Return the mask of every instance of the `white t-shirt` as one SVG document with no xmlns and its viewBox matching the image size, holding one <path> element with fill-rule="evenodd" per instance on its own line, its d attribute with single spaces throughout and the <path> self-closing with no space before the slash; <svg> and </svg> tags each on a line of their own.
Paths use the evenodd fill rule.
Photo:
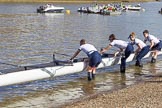
<svg viewBox="0 0 162 108">
<path fill-rule="evenodd" d="M 80 46 L 79 49 L 80 50 L 81 50 L 87 54 L 88 55 L 93 52 L 98 50 L 92 45 L 90 44 L 84 44 Z"/>
<path fill-rule="evenodd" d="M 112 46 L 113 46 L 124 49 L 127 47 L 128 43 L 128 42 L 121 40 L 112 40 L 114 41 L 109 44 Z"/>
<path fill-rule="evenodd" d="M 133 44 L 138 45 L 139 44 L 142 48 L 146 46 L 146 44 L 141 40 L 137 38 L 135 38 L 135 42 L 134 40 Z"/>
<path fill-rule="evenodd" d="M 147 38 L 145 38 L 145 41 L 149 41 L 150 43 L 152 40 L 155 44 L 155 45 L 160 42 L 159 39 L 158 39 L 154 36 L 149 34 Z"/>
</svg>

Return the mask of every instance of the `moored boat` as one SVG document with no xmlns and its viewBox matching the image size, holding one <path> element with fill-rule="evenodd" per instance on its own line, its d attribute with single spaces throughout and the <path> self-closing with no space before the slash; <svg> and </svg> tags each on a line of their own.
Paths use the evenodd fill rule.
<svg viewBox="0 0 162 108">
<path fill-rule="evenodd" d="M 86 7 L 80 7 L 80 9 L 79 7 L 77 11 L 80 12 L 87 13 L 88 12 Z"/>
<path fill-rule="evenodd" d="M 109 5 L 105 7 L 100 11 L 100 14 L 105 15 L 120 15 L 121 13 L 121 9 L 117 7 L 119 6 L 116 5 Z"/>
<path fill-rule="evenodd" d="M 123 13 L 121 11 L 115 10 L 116 11 L 108 10 L 102 10 L 101 13 L 103 15 L 121 15 Z"/>
<path fill-rule="evenodd" d="M 134 6 L 130 5 L 125 5 L 123 8 L 123 10 L 128 11 L 126 10 L 135 11 L 140 11 L 141 9 L 141 8 L 140 4 Z"/>
<path fill-rule="evenodd" d="M 37 13 L 59 13 L 64 12 L 62 11 L 66 8 L 62 7 L 55 6 L 52 4 L 48 4 L 41 6 L 38 8 L 37 9 Z"/>
<path fill-rule="evenodd" d="M 100 14 L 100 11 L 106 6 L 104 5 L 92 4 L 94 5 L 89 6 L 86 8 L 81 8 L 83 9 L 85 13 L 89 13 Z"/>
<path fill-rule="evenodd" d="M 23 83 L 31 81 L 43 79 L 48 78 L 55 77 L 63 75 L 75 73 L 84 71 L 86 68 L 88 64 L 88 62 L 84 59 L 86 58 L 82 58 L 80 59 L 76 59 L 72 62 L 66 61 L 62 61 L 54 59 L 53 61 L 48 63 L 42 64 L 33 65 L 29 66 L 20 66 L 17 68 L 9 70 L 6 70 L 0 71 L 2 73 L 7 73 L 5 74 L 0 75 L 0 86 L 4 86 L 16 84 Z M 115 65 L 120 63 L 121 56 L 114 57 L 112 54 L 104 54 L 102 57 L 102 63 L 97 67 L 99 68 L 103 68 L 109 66 Z M 131 54 L 127 60 L 126 62 L 129 62 L 134 60 L 135 56 L 135 54 Z M 151 54 L 150 52 L 143 58 L 148 58 Z M 162 54 L 162 52 L 158 53 L 161 54 Z"/>
<path fill-rule="evenodd" d="M 96 14 L 101 12 L 99 11 L 103 8 L 100 8 L 100 7 L 96 5 L 97 6 L 93 6 L 87 7 L 87 13 L 95 13 Z"/>
</svg>

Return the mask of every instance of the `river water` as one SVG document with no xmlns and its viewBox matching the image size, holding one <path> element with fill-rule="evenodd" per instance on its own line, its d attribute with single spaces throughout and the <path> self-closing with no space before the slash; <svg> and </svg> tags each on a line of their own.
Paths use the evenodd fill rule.
<svg viewBox="0 0 162 108">
<path fill-rule="evenodd" d="M 40 14 L 36 13 L 36 8 L 43 4 L 0 4 L 0 63 L 0 70 L 11 68 L 15 68 L 15 66 L 44 63 L 52 61 L 52 56 L 53 52 L 56 52 L 71 55 L 78 49 L 80 39 L 85 38 L 88 42 L 96 46 L 98 50 L 108 44 L 108 36 L 113 33 L 120 39 L 127 40 L 128 35 L 133 31 L 137 34 L 138 38 L 143 39 L 142 33 L 144 29 L 148 29 L 151 34 L 155 35 L 159 38 L 162 38 L 162 30 L 161 32 L 162 24 L 162 15 L 157 13 L 162 7 L 162 2 L 151 2 L 147 3 L 140 3 L 145 10 L 140 12 L 123 12 L 122 15 L 116 16 L 106 16 L 94 14 L 82 14 L 77 12 L 77 9 L 82 6 L 88 6 L 91 4 L 57 4 L 55 5 L 63 6 L 71 11 L 70 15 L 65 13 L 61 14 Z M 135 67 L 133 63 L 128 64 L 128 68 L 126 74 L 119 74 L 119 66 L 108 67 L 97 71 L 97 75 L 96 80 L 91 82 L 87 82 L 86 77 L 86 72 L 62 76 L 60 77 L 31 82 L 23 84 L 15 85 L 4 87 L 0 87 L 0 107 L 4 107 L 13 108 L 18 107 L 22 108 L 29 107 L 37 107 L 41 108 L 48 107 L 56 107 L 65 103 L 73 101 L 77 99 L 82 98 L 88 95 L 93 95 L 100 92 L 113 90 L 117 88 L 122 88 L 133 84 L 139 81 L 144 80 L 148 78 L 152 75 L 159 74 L 162 68 L 161 66 L 162 62 L 160 60 L 155 64 L 149 64 L 150 59 L 145 60 L 145 66 L 141 69 Z M 59 54 L 55 56 L 59 59 L 69 59 L 70 57 L 63 56 Z M 82 52 L 79 57 L 85 56 Z M 14 66 L 8 64 L 14 64 Z"/>
</svg>

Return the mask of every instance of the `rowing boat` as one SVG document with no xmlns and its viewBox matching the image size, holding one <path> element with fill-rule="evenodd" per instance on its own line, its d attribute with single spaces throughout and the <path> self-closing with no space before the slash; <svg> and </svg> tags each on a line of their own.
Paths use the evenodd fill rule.
<svg viewBox="0 0 162 108">
<path fill-rule="evenodd" d="M 122 10 L 126 10 L 127 12 L 127 10 L 134 11 L 140 11 L 141 9 L 141 7 L 139 3 L 138 5 L 134 6 L 130 5 L 124 6 L 124 9 Z"/>
<path fill-rule="evenodd" d="M 88 65 L 88 62 L 84 59 L 86 58 L 75 59 L 73 62 L 56 60 L 54 56 L 54 58 L 53 61 L 48 63 L 34 65 L 26 66 L 21 66 L 17 68 L 14 69 L 1 71 L 1 73 L 5 73 L 7 74 L 4 74 L 0 75 L 0 86 L 5 86 L 10 85 L 23 83 L 32 81 L 37 80 L 48 78 L 55 77 L 63 75 L 75 73 L 84 71 Z M 115 65 L 120 64 L 120 62 L 121 56 L 113 57 L 113 55 L 111 54 L 104 54 L 102 58 L 102 61 L 98 67 L 99 68 L 103 68 L 108 66 L 112 66 Z M 126 62 L 130 62 L 134 60 L 135 58 L 135 54 L 131 54 L 128 58 Z M 146 58 L 150 57 L 151 53 L 150 51 L 144 58 Z M 159 54 L 162 54 L 162 52 L 159 52 Z M 5 71 L 9 71 L 7 73 Z"/>
</svg>

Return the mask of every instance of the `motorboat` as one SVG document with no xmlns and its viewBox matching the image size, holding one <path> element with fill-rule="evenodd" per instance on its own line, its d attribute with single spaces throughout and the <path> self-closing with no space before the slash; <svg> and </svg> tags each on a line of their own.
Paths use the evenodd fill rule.
<svg viewBox="0 0 162 108">
<path fill-rule="evenodd" d="M 123 13 L 120 11 L 114 11 L 104 10 L 100 12 L 102 13 L 100 14 L 104 15 L 108 15 L 112 16 L 117 15 L 121 15 Z"/>
<path fill-rule="evenodd" d="M 89 13 L 100 14 L 100 12 L 104 7 L 104 5 L 100 5 L 97 4 L 87 7 L 87 13 Z"/>
<path fill-rule="evenodd" d="M 55 6 L 52 4 L 45 4 L 47 5 L 43 5 L 38 8 L 37 9 L 37 13 L 59 13 L 64 12 L 62 11 L 66 8 L 63 7 Z"/>
<path fill-rule="evenodd" d="M 135 11 L 140 11 L 141 9 L 141 8 L 140 4 L 134 6 L 130 5 L 127 5 L 123 6 L 123 10 L 128 11 L 126 10 Z"/>
<path fill-rule="evenodd" d="M 52 61 L 48 63 L 39 64 L 26 66 L 18 66 L 12 69 L 2 70 L 0 72 L 1 73 L 0 78 L 0 86 L 6 86 L 10 85 L 19 84 L 32 81 L 44 79 L 51 78 L 68 74 L 76 73 L 85 71 L 89 63 L 88 62 L 86 59 L 87 58 L 82 58 L 74 59 L 73 62 L 68 60 L 56 60 L 55 55 L 54 53 L 53 57 L 53 61 Z M 103 54 L 102 57 L 102 61 L 97 68 L 102 68 L 119 64 L 122 56 L 120 55 L 114 57 L 114 54 Z M 133 53 L 127 58 L 126 62 L 130 62 L 134 60 L 135 60 L 136 55 Z M 150 52 L 143 58 L 147 58 L 150 57 L 152 52 Z M 161 56 L 162 52 L 159 52 L 159 56 L 160 54 Z"/>
<path fill-rule="evenodd" d="M 105 15 L 121 15 L 122 14 L 121 9 L 118 8 L 113 6 L 108 6 L 110 7 L 106 7 L 100 11 L 100 14 Z"/>
<path fill-rule="evenodd" d="M 80 12 L 87 13 L 88 12 L 86 7 L 79 7 L 77 11 Z"/>
</svg>

